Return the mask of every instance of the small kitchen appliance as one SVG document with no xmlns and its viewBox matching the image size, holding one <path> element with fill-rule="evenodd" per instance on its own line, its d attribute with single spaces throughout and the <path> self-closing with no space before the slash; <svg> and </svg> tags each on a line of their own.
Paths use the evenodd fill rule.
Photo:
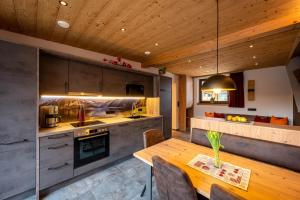
<svg viewBox="0 0 300 200">
<path fill-rule="evenodd" d="M 46 106 L 41 106 L 40 109 L 40 126 L 44 128 L 48 128 L 57 127 L 59 122 L 60 122 L 60 117 L 58 113 L 58 106 L 48 105 Z"/>
</svg>

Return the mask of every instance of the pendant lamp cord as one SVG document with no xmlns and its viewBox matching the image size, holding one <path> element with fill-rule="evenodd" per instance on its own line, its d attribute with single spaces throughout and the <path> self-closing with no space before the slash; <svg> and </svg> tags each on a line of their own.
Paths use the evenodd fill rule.
<svg viewBox="0 0 300 200">
<path fill-rule="evenodd" d="M 217 75 L 219 72 L 218 68 L 219 62 L 219 51 L 218 53 L 219 49 L 219 2 L 220 1 L 216 0 L 217 2 Z"/>
</svg>

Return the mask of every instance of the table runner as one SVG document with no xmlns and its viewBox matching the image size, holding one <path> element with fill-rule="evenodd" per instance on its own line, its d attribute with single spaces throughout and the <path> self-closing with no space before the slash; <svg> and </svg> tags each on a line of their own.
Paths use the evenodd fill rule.
<svg viewBox="0 0 300 200">
<path fill-rule="evenodd" d="M 219 168 L 215 168 L 214 165 L 214 158 L 205 155 L 199 154 L 197 156 L 190 161 L 187 165 L 193 168 L 206 174 L 214 177 L 236 187 L 240 188 L 244 190 L 247 190 L 250 178 L 251 172 L 251 170 L 234 165 L 227 162 L 221 162 L 221 167 Z"/>
</svg>

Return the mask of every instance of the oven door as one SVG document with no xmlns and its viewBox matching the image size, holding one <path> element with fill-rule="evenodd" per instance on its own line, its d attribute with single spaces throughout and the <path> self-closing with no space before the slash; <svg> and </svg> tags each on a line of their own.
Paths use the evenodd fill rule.
<svg viewBox="0 0 300 200">
<path fill-rule="evenodd" d="M 109 156 L 109 132 L 104 132 L 104 133 L 87 136 L 79 137 L 74 139 L 74 168 L 76 168 L 101 159 L 105 157 Z"/>
</svg>

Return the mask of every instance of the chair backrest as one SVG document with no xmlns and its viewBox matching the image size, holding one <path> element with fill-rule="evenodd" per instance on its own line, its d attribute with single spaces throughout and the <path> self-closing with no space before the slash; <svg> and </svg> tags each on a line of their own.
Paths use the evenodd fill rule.
<svg viewBox="0 0 300 200">
<path fill-rule="evenodd" d="M 182 170 L 174 165 L 168 162 L 157 156 L 153 156 L 152 158 L 153 164 L 153 170 L 157 188 L 159 196 L 161 200 L 197 200 L 197 195 L 195 189 L 194 189 L 190 179 L 186 173 Z"/>
<path fill-rule="evenodd" d="M 214 184 L 211 186 L 210 195 L 210 200 L 243 200 L 245 199 L 237 195 L 226 190 L 220 186 L 216 184 Z"/>
<path fill-rule="evenodd" d="M 275 165 L 296 171 L 300 173 L 300 147 L 266 141 L 250 138 L 244 137 L 228 134 L 223 134 L 221 141 L 225 148 L 221 150 L 223 151 L 231 153 L 256 160 Z M 205 134 L 207 131 L 200 129 L 192 128 L 191 142 L 197 144 L 209 147 L 211 146 Z"/>
<path fill-rule="evenodd" d="M 160 130 L 156 129 L 152 129 L 147 131 L 146 131 L 143 133 L 144 147 L 145 148 L 149 147 L 164 141 L 165 139 L 162 132 Z"/>
</svg>

